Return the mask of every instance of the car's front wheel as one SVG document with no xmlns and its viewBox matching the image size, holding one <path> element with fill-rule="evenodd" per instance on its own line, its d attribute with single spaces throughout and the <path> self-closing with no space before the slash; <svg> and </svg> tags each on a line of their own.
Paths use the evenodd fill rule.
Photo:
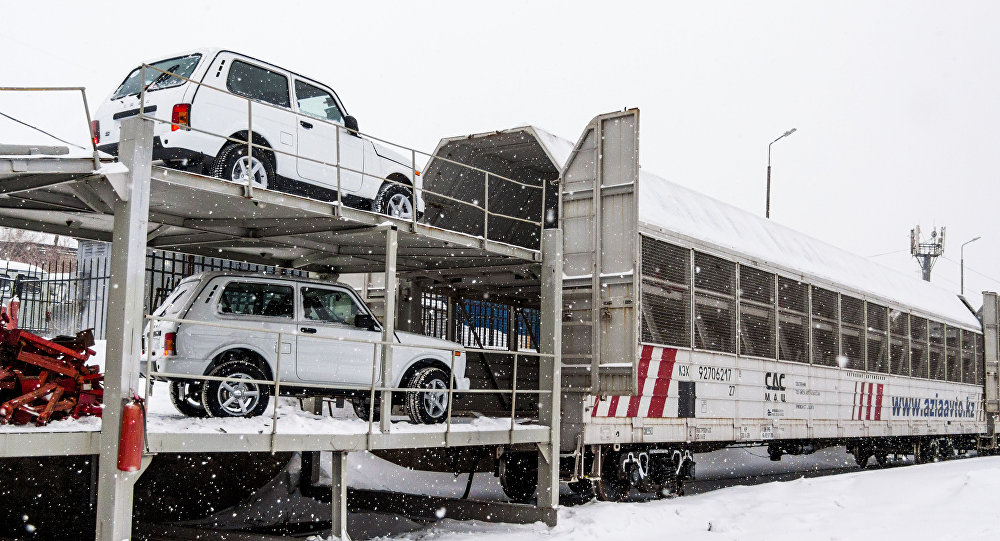
<svg viewBox="0 0 1000 541">
<path fill-rule="evenodd" d="M 208 375 L 212 376 L 230 378 L 224 381 L 208 381 L 203 385 L 202 402 L 211 417 L 254 417 L 263 414 L 269 404 L 270 386 L 253 382 L 266 379 L 260 368 L 243 359 L 235 359 L 221 364 Z"/>
<path fill-rule="evenodd" d="M 418 424 L 432 424 L 444 422 L 447 417 L 449 397 L 449 376 L 443 369 L 432 367 L 426 367 L 417 371 L 406 386 L 420 391 L 407 391 L 404 409 L 412 422 Z"/>
<path fill-rule="evenodd" d="M 373 211 L 382 214 L 407 220 L 411 220 L 413 217 L 414 208 L 412 191 L 409 187 L 396 184 L 385 184 L 379 192 L 374 201 L 372 207 Z"/>
</svg>

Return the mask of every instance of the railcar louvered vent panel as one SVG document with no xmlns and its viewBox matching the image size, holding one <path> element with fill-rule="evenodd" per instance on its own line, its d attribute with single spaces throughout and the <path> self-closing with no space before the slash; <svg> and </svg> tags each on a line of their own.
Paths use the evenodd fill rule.
<svg viewBox="0 0 1000 541">
<path fill-rule="evenodd" d="M 975 339 L 978 334 L 970 331 L 963 330 L 961 342 L 962 344 L 962 380 L 964 383 L 975 384 L 977 380 L 977 368 L 974 361 L 975 357 Z"/>
<path fill-rule="evenodd" d="M 691 318 L 690 263 L 690 250 L 648 237 L 643 236 L 641 245 L 642 255 L 642 276 L 641 339 L 645 342 L 674 346 L 689 347 L 691 342 L 690 323 Z"/>
<path fill-rule="evenodd" d="M 909 317 L 907 313 L 897 310 L 890 310 L 889 315 L 890 341 L 890 372 L 897 375 L 910 376 L 910 351 L 909 342 L 910 338 L 909 323 Z"/>
<path fill-rule="evenodd" d="M 976 368 L 976 384 L 980 386 L 985 386 L 985 374 L 984 357 L 985 353 L 984 344 L 984 336 L 981 334 L 976 334 L 975 341 L 975 357 L 974 361 Z"/>
<path fill-rule="evenodd" d="M 775 320 L 775 311 L 774 306 L 747 302 L 742 302 L 741 306 L 740 321 L 741 330 L 740 341 L 742 355 L 771 358 L 775 358 L 775 342 L 774 338 Z"/>
<path fill-rule="evenodd" d="M 841 320 L 844 324 L 860 326 L 863 324 L 864 312 L 864 301 L 856 298 L 845 295 L 841 295 Z"/>
<path fill-rule="evenodd" d="M 917 316 L 911 316 L 910 321 L 910 350 L 911 376 L 925 378 L 929 377 L 928 366 L 928 350 L 927 343 L 928 337 L 927 330 L 928 332 L 927 320 Z"/>
<path fill-rule="evenodd" d="M 832 321 L 838 321 L 838 294 L 832 291 L 816 287 L 812 287 L 812 312 L 813 316 L 823 318 Z"/>
<path fill-rule="evenodd" d="M 779 308 L 795 311 L 803 314 L 807 312 L 807 301 L 808 289 L 807 284 L 783 277 L 779 277 L 778 282 Z"/>
<path fill-rule="evenodd" d="M 677 284 L 682 284 L 686 286 L 689 282 L 690 266 L 690 250 L 642 235 L 642 276 Z"/>
<path fill-rule="evenodd" d="M 945 330 L 943 324 L 931 321 L 928 321 L 928 331 L 930 344 L 929 367 L 929 377 L 933 379 L 946 380 Z"/>
<path fill-rule="evenodd" d="M 886 307 L 869 302 L 867 305 L 867 323 L 869 330 L 882 331 L 887 331 L 887 316 Z"/>
<path fill-rule="evenodd" d="M 695 252 L 695 285 L 696 289 L 727 295 L 734 295 L 735 289 L 736 265 L 721 258 L 703 253 Z"/>
<path fill-rule="evenodd" d="M 750 267 L 744 266 L 740 266 L 740 292 L 741 300 L 746 301 L 752 301 L 765 304 L 773 305 L 775 294 L 775 275 L 771 273 Z"/>
</svg>

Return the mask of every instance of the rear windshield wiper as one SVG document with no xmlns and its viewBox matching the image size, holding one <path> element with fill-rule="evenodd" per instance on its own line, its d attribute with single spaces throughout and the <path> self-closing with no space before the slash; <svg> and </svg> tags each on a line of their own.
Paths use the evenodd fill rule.
<svg viewBox="0 0 1000 541">
<path fill-rule="evenodd" d="M 165 70 L 157 77 L 147 85 L 144 90 L 147 91 L 152 87 L 156 85 L 170 77 L 174 75 L 172 72 L 180 67 L 180 64 L 177 64 Z"/>
</svg>

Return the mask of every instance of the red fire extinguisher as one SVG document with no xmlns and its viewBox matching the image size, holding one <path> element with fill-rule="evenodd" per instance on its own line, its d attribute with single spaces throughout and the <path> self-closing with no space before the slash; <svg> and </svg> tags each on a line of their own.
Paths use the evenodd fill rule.
<svg viewBox="0 0 1000 541">
<path fill-rule="evenodd" d="M 145 416 L 143 400 L 133 393 L 133 398 L 123 405 L 120 436 L 119 442 L 117 467 L 120 471 L 133 472 L 140 470 L 142 454 L 144 446 Z"/>
</svg>

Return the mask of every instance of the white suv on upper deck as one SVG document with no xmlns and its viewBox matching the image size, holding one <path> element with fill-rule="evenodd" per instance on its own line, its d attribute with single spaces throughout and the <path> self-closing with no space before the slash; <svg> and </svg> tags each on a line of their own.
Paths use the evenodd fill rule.
<svg viewBox="0 0 1000 541">
<path fill-rule="evenodd" d="M 249 380 L 272 381 L 279 370 L 281 394 L 335 396 L 350 397 L 358 416 L 368 420 L 371 383 L 381 384 L 380 362 L 382 331 L 374 316 L 353 289 L 346 285 L 294 277 L 265 276 L 260 274 L 210 272 L 197 274 L 182 280 L 153 315 L 165 319 L 154 319 L 144 332 L 144 356 L 141 372 L 146 373 L 147 362 L 153 363 L 154 371 L 176 376 L 161 376 L 169 382 L 171 399 L 179 411 L 190 416 L 256 416 L 265 411 L 274 386 L 253 383 Z M 413 422 L 428 423 L 442 422 L 447 414 L 449 374 L 453 369 L 455 390 L 468 390 L 470 382 L 465 376 L 466 356 L 460 344 L 418 334 L 396 332 L 390 386 L 427 390 L 393 393 L 394 403 L 402 405 Z M 198 376 L 226 377 L 231 381 L 197 380 Z M 198 325 L 203 321 L 217 326 Z"/>
<path fill-rule="evenodd" d="M 225 50 L 203 49 L 148 63 L 159 70 L 135 68 L 98 109 L 91 133 L 99 150 L 117 156 L 121 120 L 139 114 L 141 90 L 145 87 L 145 113 L 163 121 L 155 124 L 153 159 L 165 161 L 168 165 L 246 184 L 289 192 L 327 201 L 335 201 L 338 184 L 338 131 L 339 135 L 339 184 L 344 202 L 355 207 L 410 219 L 414 208 L 412 187 L 421 181 L 412 161 L 358 134 L 357 121 L 347 113 L 337 94 L 328 85 L 245 55 Z M 249 131 L 253 143 L 268 148 L 258 148 L 248 157 L 247 146 L 230 140 L 246 141 Z M 418 217 L 423 211 L 423 201 L 418 197 L 416 202 Z"/>
</svg>

